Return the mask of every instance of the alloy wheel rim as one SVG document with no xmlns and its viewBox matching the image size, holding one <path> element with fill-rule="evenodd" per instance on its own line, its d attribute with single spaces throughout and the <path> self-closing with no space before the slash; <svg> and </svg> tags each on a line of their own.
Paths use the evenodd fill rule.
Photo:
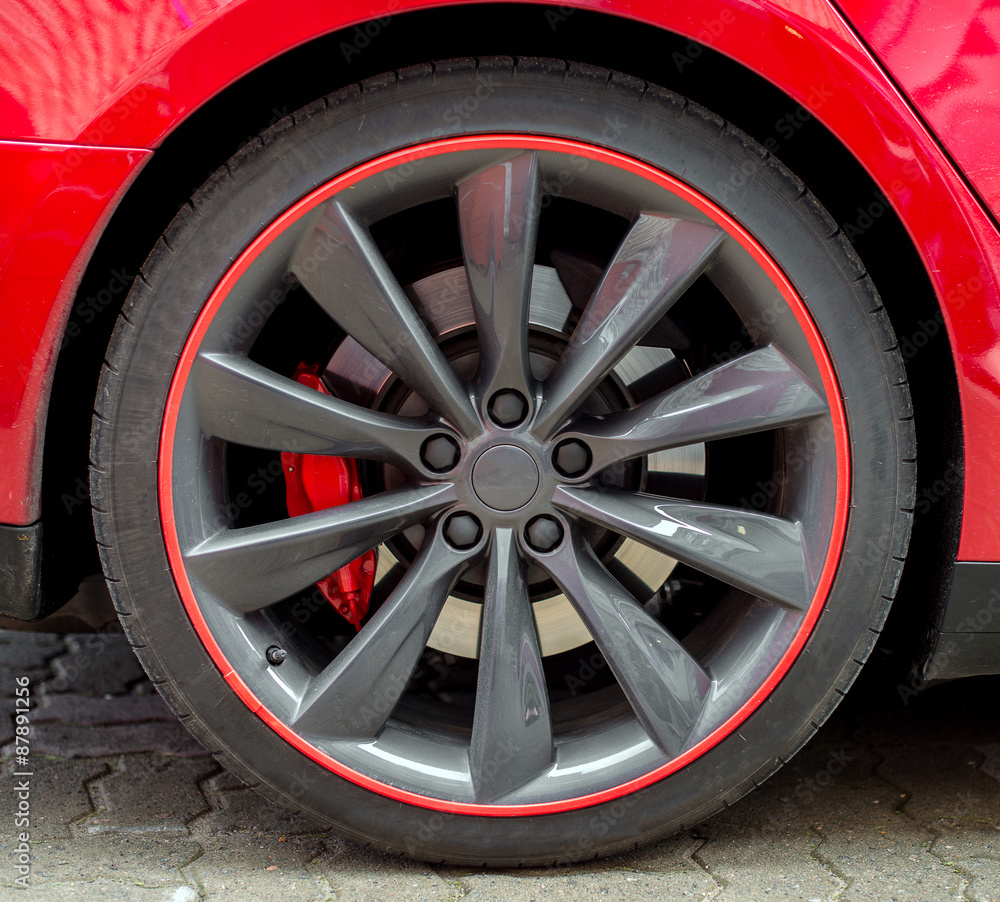
<svg viewBox="0 0 1000 902">
<path fill-rule="evenodd" d="M 724 212 L 683 183 L 626 156 L 559 139 L 483 135 L 390 154 L 331 181 L 275 220 L 235 263 L 206 304 L 180 357 L 163 420 L 160 504 L 168 553 L 182 600 L 200 637 L 227 680 L 248 705 L 291 744 L 335 772 L 384 795 L 440 810 L 501 815 L 566 810 L 616 797 L 660 779 L 715 746 L 758 706 L 787 671 L 808 637 L 834 578 L 846 524 L 848 469 L 846 430 L 832 365 L 801 299 L 760 245 Z M 325 291 L 303 261 L 334 253 L 366 292 L 374 285 L 393 297 L 402 350 L 381 344 L 364 303 L 348 314 L 331 302 L 347 333 L 416 387 L 439 415 L 418 424 L 344 410 L 280 386 L 282 402 L 301 406 L 310 430 L 280 423 L 299 451 L 317 451 L 317 436 L 338 433 L 342 442 L 410 473 L 411 485 L 276 527 L 219 528 L 217 491 L 196 483 L 227 441 L 276 442 L 277 425 L 252 421 L 246 410 L 275 386 L 247 355 L 252 340 L 224 343 L 276 275 L 272 257 L 283 260 L 314 299 Z M 348 211 L 340 201 L 347 189 L 379 199 L 378 180 L 417 161 L 453 180 L 462 227 L 484 217 L 495 243 L 466 241 L 466 265 L 483 351 L 472 389 L 461 384 L 396 292 L 370 246 L 364 200 Z M 530 221 L 516 242 L 502 225 L 540 210 L 546 176 L 581 162 L 580 188 L 614 185 L 628 201 L 639 189 L 657 196 L 632 226 L 554 371 L 541 384 L 530 371 L 524 333 L 532 255 Z M 709 264 L 745 277 L 751 265 L 769 300 L 781 298 L 778 328 L 793 352 L 773 340 L 697 374 L 677 388 L 607 416 L 579 415 L 581 399 L 610 371 L 613 357 L 660 317 Z M 391 533 L 418 521 L 428 525 L 427 537 L 404 580 L 362 632 L 319 673 L 300 674 L 299 684 L 266 662 L 267 636 L 246 620 L 291 584 L 261 551 L 291 531 L 312 562 L 289 579 L 307 584 L 364 550 L 375 528 Z M 599 475 L 623 460 L 674 444 L 773 430 L 793 433 L 793 451 L 828 433 L 833 439 L 815 458 L 819 473 L 791 490 L 814 516 L 808 543 L 794 516 L 645 496 L 601 484 Z M 630 599 L 590 549 L 583 524 L 595 524 L 694 561 L 698 568 L 785 614 L 745 625 L 743 643 L 753 676 L 727 682 L 718 663 L 706 667 Z M 456 744 L 454 731 L 418 730 L 421 711 L 396 727 L 393 713 L 418 658 L 402 652 L 397 634 L 413 635 L 418 657 L 456 574 L 475 563 L 486 568 L 477 702 L 471 726 Z M 527 564 L 541 566 L 570 597 L 615 674 L 625 700 L 582 746 L 560 737 L 560 715 L 547 704 L 544 665 L 523 580 Z M 498 490 L 496 456 L 529 460 L 537 483 L 515 506 Z M 443 435 L 460 449 L 459 463 L 442 471 L 422 452 L 428 442 Z M 528 410 L 503 423 L 495 416 L 497 397 L 507 392 L 523 400 Z M 449 536 L 449 525 L 458 514 L 478 522 L 480 534 L 460 542 Z M 492 296 L 523 298 L 490 317 Z M 477 218 L 466 210 L 477 193 L 491 199 Z M 219 600 L 246 571 L 237 603 Z M 387 661 L 377 680 L 358 661 Z M 769 308 L 742 296 L 742 316 Z M 193 436 L 200 436 L 198 454 L 183 456 Z M 639 273 L 607 278 L 616 265 Z M 245 655 L 248 644 L 261 646 L 259 659 Z M 748 532 L 766 551 L 745 547 Z M 693 558 L 683 539 L 703 545 Z M 668 238 L 681 233 L 681 255 Z M 428 175 L 424 195 L 439 190 Z"/>
</svg>

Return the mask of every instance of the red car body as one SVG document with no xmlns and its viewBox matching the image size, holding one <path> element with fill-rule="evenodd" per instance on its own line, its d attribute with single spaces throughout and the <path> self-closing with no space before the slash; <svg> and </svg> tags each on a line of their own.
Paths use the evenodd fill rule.
<svg viewBox="0 0 1000 902">
<path fill-rule="evenodd" d="M 164 142 L 209 101 L 263 66 L 324 37 L 339 50 L 348 69 L 402 17 L 437 6 L 437 22 L 446 22 L 453 5 L 432 0 L 281 5 L 271 0 L 124 0 L 16 0 L 0 10 L 2 81 L 0 88 L 0 177 L 4 188 L 0 214 L 0 456 L 0 523 L 16 528 L 38 523 L 41 517 L 47 414 L 60 348 L 105 308 L 120 303 L 130 275 L 122 271 L 89 299 L 78 291 L 96 247 L 137 177 Z M 671 63 L 681 74 L 707 47 L 774 84 L 793 105 L 791 114 L 758 138 L 770 150 L 779 150 L 805 121 L 815 117 L 861 165 L 881 192 L 868 204 L 858 205 L 854 227 L 861 232 L 891 204 L 934 288 L 935 314 L 907 340 L 913 353 L 942 326 L 947 332 L 960 404 L 964 459 L 938 474 L 929 498 L 962 485 L 960 535 L 954 561 L 974 564 L 1000 561 L 1000 332 L 1000 231 L 1000 117 L 996 117 L 1000 23 L 989 5 L 979 0 L 947 5 L 848 0 L 839 7 L 827 2 L 726 3 L 710 0 L 687 5 L 589 0 L 543 10 L 553 36 L 576 10 L 585 10 L 674 36 Z M 953 613 L 944 620 L 943 632 L 975 634 L 977 648 L 997 630 L 989 604 L 977 623 Z M 454 11 L 483 25 L 515 8 L 462 6 Z M 958 568 L 951 582 L 968 582 L 974 570 Z M 978 568 L 976 599 L 992 571 Z"/>
<path fill-rule="evenodd" d="M 111 329 L 146 255 L 184 202 L 208 177 L 267 126 L 289 129 L 289 113 L 320 95 L 415 63 L 463 57 L 554 57 L 622 72 L 662 85 L 722 114 L 795 172 L 833 216 L 873 277 L 899 345 L 875 349 L 903 359 L 912 396 L 918 467 L 912 537 L 901 583 L 887 576 L 882 598 L 858 598 L 858 624 L 866 603 L 886 605 L 900 585 L 895 611 L 909 635 L 905 654 L 918 665 L 904 693 L 916 685 L 1000 670 L 1000 258 L 1000 18 L 984 0 L 941 5 L 873 0 L 701 0 L 687 5 L 637 0 L 576 0 L 557 7 L 534 1 L 494 4 L 429 0 L 362 0 L 293 4 L 261 0 L 8 0 L 0 13 L 0 461 L 0 614 L 36 622 L 56 610 L 96 568 L 96 538 L 89 516 L 88 457 L 93 402 Z M 193 605 L 188 610 L 221 672 L 255 715 L 264 708 L 228 664 Z M 876 585 L 902 561 L 888 539 L 864 560 Z M 144 458 L 171 474 L 172 425 L 146 432 L 165 441 Z M 356 471 L 341 500 L 287 507 L 292 515 L 360 498 Z M 556 136 L 519 124 L 523 143 L 540 146 Z M 168 529 L 163 536 L 171 566 L 184 557 Z M 853 454 L 846 425 L 837 433 L 841 463 Z M 777 669 L 754 697 L 755 706 L 784 676 Z M 346 617 L 360 632 L 368 598 Z M 268 664 L 277 668 L 287 653 L 276 645 L 267 649 Z M 419 163 L 422 154 L 404 143 L 396 152 Z M 615 122 L 608 119 L 606 144 L 614 151 Z M 184 567 L 160 568 L 182 582 Z M 461 813 L 449 800 L 429 807 Z M 284 738 L 283 725 L 259 715 Z M 908 451 L 894 465 L 914 466 Z M 838 529 L 849 518 L 843 500 Z"/>
</svg>

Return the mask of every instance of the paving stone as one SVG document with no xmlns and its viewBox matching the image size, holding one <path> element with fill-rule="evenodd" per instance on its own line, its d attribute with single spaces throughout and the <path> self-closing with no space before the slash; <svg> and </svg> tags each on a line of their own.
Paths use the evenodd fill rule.
<svg viewBox="0 0 1000 902">
<path fill-rule="evenodd" d="M 868 824 L 853 829 L 840 825 L 822 828 L 825 841 L 817 850 L 816 855 L 848 883 L 848 888 L 837 898 L 846 902 L 869 902 L 874 899 L 890 902 L 921 902 L 930 898 L 939 899 L 960 898 L 967 881 L 955 870 L 927 851 L 934 837 L 916 825 L 890 813 L 883 828 Z"/>
<path fill-rule="evenodd" d="M 943 831 L 934 844 L 931 850 L 945 865 L 953 867 L 969 879 L 970 883 L 965 892 L 966 897 L 973 902 L 1000 902 L 1000 827 L 979 829 L 971 828 L 950 829 Z"/>
<path fill-rule="evenodd" d="M 20 683 L 16 682 L 17 678 L 28 677 L 28 687 L 30 692 L 31 710 L 37 705 L 44 680 L 50 676 L 51 671 L 46 665 L 42 664 L 37 667 L 13 667 L 7 666 L 0 649 L 0 698 L 7 699 L 13 699 L 17 693 L 17 689 L 21 687 Z M 13 704 L 5 704 L 2 709 L 4 713 L 13 712 Z"/>
<path fill-rule="evenodd" d="M 239 832 L 262 832 L 285 836 L 304 833 L 315 834 L 320 830 L 313 824 L 276 805 L 263 797 L 253 789 L 246 787 L 241 789 L 212 794 L 209 798 L 212 810 L 198 817 L 189 825 L 192 832 L 226 833 Z"/>
<path fill-rule="evenodd" d="M 757 789 L 714 816 L 708 823 L 757 828 L 765 833 L 774 832 L 782 833 L 807 831 L 815 824 L 852 818 L 856 812 L 870 807 L 877 811 L 880 806 L 893 810 L 901 801 L 899 791 L 872 774 L 880 759 L 856 745 L 838 745 L 831 746 L 808 746 Z"/>
<path fill-rule="evenodd" d="M 11 896 L 12 900 L 29 899 L 33 902 L 93 902 L 97 900 L 104 902 L 196 902 L 200 897 L 197 889 L 189 885 L 149 888 L 131 884 L 126 880 L 103 879 L 85 880 L 38 886 L 31 885 L 26 896 Z M 11 893 L 24 891 L 11 889 Z"/>
<path fill-rule="evenodd" d="M 974 749 L 984 755 L 984 759 L 980 766 L 980 770 L 988 776 L 1000 782 L 1000 743 L 985 743 L 974 746 Z"/>
<path fill-rule="evenodd" d="M 711 824 L 699 831 L 707 841 L 696 854 L 696 859 L 724 889 L 714 898 L 722 902 L 761 902 L 765 900 L 801 900 L 825 899 L 844 887 L 844 882 L 813 856 L 814 851 L 821 841 L 821 837 L 801 831 L 778 836 L 753 829 Z"/>
<path fill-rule="evenodd" d="M 0 632 L 0 699 L 18 673 L 2 656 L 13 647 L 32 680 L 32 837 L 34 857 L 32 896 L 14 895 L 10 872 L 0 873 L 0 899 L 192 902 L 196 899 L 244 899 L 347 900 L 557 899 L 624 898 L 751 900 L 902 900 L 1000 902 L 1000 680 L 966 681 L 902 700 L 892 693 L 853 694 L 802 752 L 759 789 L 697 829 L 614 859 L 566 868 L 497 871 L 433 868 L 342 842 L 272 805 L 216 764 L 166 709 L 120 634 L 35 638 Z M 12 838 L 12 821 L 0 818 L 0 847 Z M 0 706 L 0 742 L 10 723 L 10 710 Z M 8 785 L 12 761 L 0 766 L 0 786 Z"/>
<path fill-rule="evenodd" d="M 215 794 L 226 792 L 232 790 L 238 790 L 246 788 L 247 784 L 232 772 L 222 767 L 217 773 L 211 775 L 203 781 L 202 789 L 210 799 Z"/>
<path fill-rule="evenodd" d="M 686 832 L 638 850 L 607 859 L 597 866 L 593 864 L 551 868 L 532 868 L 506 871 L 474 872 L 437 868 L 444 878 L 453 878 L 468 894 L 462 898 L 501 899 L 523 899 L 527 895 L 535 899 L 587 898 L 628 899 L 657 898 L 682 899 L 703 899 L 718 891 L 720 886 L 692 857 L 705 842 Z"/>
<path fill-rule="evenodd" d="M 0 636 L 0 667 L 18 674 L 26 670 L 46 670 L 48 660 L 66 650 L 64 638 L 53 634 L 1 631 Z"/>
<path fill-rule="evenodd" d="M 32 775 L 28 780 L 30 784 L 30 833 L 32 842 L 70 836 L 69 823 L 93 810 L 86 783 L 110 772 L 107 763 L 100 761 L 70 761 L 52 760 L 38 755 L 30 757 L 28 769 Z M 15 767 L 12 761 L 7 761 L 0 770 L 0 778 L 5 786 L 10 786 L 15 779 L 13 773 L 26 771 L 21 767 Z M 17 833 L 12 819 L 0 818 L 0 843 Z"/>
<path fill-rule="evenodd" d="M 627 853 L 608 858 L 605 862 L 608 868 L 618 868 L 655 873 L 687 871 L 693 869 L 705 875 L 704 869 L 694 861 L 692 856 L 704 845 L 704 841 L 688 831 Z M 581 870 L 592 871 L 593 865 Z"/>
<path fill-rule="evenodd" d="M 0 750 L 15 738 L 15 715 L 19 713 L 27 713 L 31 722 L 34 723 L 34 714 L 39 702 L 40 688 L 50 671 L 43 669 L 11 668 L 4 667 L 0 662 Z M 19 706 L 15 707 L 15 700 L 18 690 L 28 689 L 28 696 L 20 695 L 21 699 L 27 698 L 29 705 L 27 709 Z M 23 686 L 20 681 L 25 677 L 29 678 L 27 686 Z M 1 656 L 4 649 L 0 649 Z"/>
<path fill-rule="evenodd" d="M 942 747 L 928 743 L 919 748 L 888 748 L 878 750 L 884 761 L 875 772 L 908 794 L 903 811 L 922 824 L 995 827 L 1000 823 L 1000 783 L 985 774 L 979 767 L 984 756 L 971 745 Z"/>
<path fill-rule="evenodd" d="M 0 749 L 2 749 L 13 741 L 15 737 L 15 727 L 13 717 L 9 715 L 5 716 L 0 716 Z"/>
<path fill-rule="evenodd" d="M 145 674 L 126 639 L 119 631 L 88 634 L 67 636 L 65 640 L 70 653 L 54 658 L 51 662 L 54 675 L 47 688 L 51 692 L 72 692 L 76 694 L 100 697 L 107 695 L 128 695 L 130 685 L 139 680 L 145 679 Z"/>
<path fill-rule="evenodd" d="M 202 757 L 209 754 L 176 719 L 172 718 L 169 722 L 101 725 L 39 724 L 32 729 L 32 747 L 34 751 L 63 758 L 96 757 L 112 754 L 157 753 L 179 757 Z"/>
<path fill-rule="evenodd" d="M 337 902 L 402 902 L 432 900 L 452 900 L 460 897 L 463 891 L 456 878 L 445 879 L 429 866 L 410 861 L 345 842 L 340 844 L 332 840 L 326 843 L 327 849 L 310 863 L 310 870 L 325 881 L 336 895 Z"/>
<path fill-rule="evenodd" d="M 281 841 L 277 836 L 241 836 L 212 837 L 202 842 L 203 854 L 184 870 L 190 882 L 199 884 L 205 895 L 216 902 L 259 902 L 287 902 L 325 902 L 334 898 L 328 886 L 307 866 L 320 850 L 316 842 Z M 376 898 L 380 902 L 386 902 L 382 897 L 369 897 L 366 902 Z"/>
<path fill-rule="evenodd" d="M 610 902 L 643 899 L 697 900 L 709 898 L 719 887 L 705 872 L 689 869 L 675 873 L 647 873 L 629 870 L 607 870 L 600 868 L 588 873 L 542 877 L 487 873 L 463 877 L 458 891 L 465 890 L 462 900 L 532 900 L 587 899 L 598 898 Z"/>
<path fill-rule="evenodd" d="M 856 747 L 847 747 L 825 757 L 827 749 L 808 749 L 788 766 L 791 777 L 798 771 L 803 775 L 791 786 L 783 770 L 759 790 L 725 813 L 720 820 L 764 825 L 764 830 L 782 829 L 786 838 L 794 837 L 811 828 L 818 830 L 824 841 L 815 847 L 812 854 L 848 885 L 837 899 L 850 900 L 922 900 L 928 898 L 954 898 L 964 885 L 963 879 L 927 851 L 935 837 L 897 809 L 906 800 L 898 789 L 871 773 L 878 759 Z M 843 766 L 828 782 L 821 776 Z M 768 810 L 779 812 L 780 816 L 767 821 Z M 778 802 L 780 807 L 770 808 L 770 801 Z"/>
<path fill-rule="evenodd" d="M 71 841 L 39 843 L 32 848 L 32 888 L 47 884 L 78 884 L 96 880 L 109 886 L 118 883 L 150 888 L 183 886 L 186 881 L 181 869 L 201 855 L 201 846 L 184 838 L 170 837 L 152 837 L 130 834 L 107 834 L 79 837 Z"/>
<path fill-rule="evenodd" d="M 186 760 L 149 755 L 120 757 L 113 772 L 90 785 L 95 814 L 73 824 L 73 833 L 80 835 L 110 832 L 143 833 L 188 833 L 186 823 L 203 812 L 209 805 L 198 787 L 199 780 L 215 767 L 214 760 Z"/>
<path fill-rule="evenodd" d="M 46 695 L 41 704 L 32 713 L 32 723 L 97 724 L 106 725 L 153 721 L 177 722 L 177 718 L 159 695 L 145 696 L 120 695 L 109 698 L 96 698 L 65 693 Z"/>
<path fill-rule="evenodd" d="M 468 898 L 525 898 L 525 892 L 535 899 L 568 898 L 573 896 L 629 899 L 636 898 L 703 899 L 720 887 L 691 856 L 705 843 L 687 832 L 632 852 L 608 858 L 598 866 L 591 864 L 489 871 L 485 873 L 478 869 L 437 867 L 436 872 L 446 881 L 465 891 Z"/>
</svg>

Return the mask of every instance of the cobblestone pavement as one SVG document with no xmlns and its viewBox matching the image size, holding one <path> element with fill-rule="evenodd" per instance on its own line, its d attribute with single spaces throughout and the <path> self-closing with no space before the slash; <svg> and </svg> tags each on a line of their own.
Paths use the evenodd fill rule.
<svg viewBox="0 0 1000 902">
<path fill-rule="evenodd" d="M 16 831 L 11 801 L 0 816 L 0 899 L 77 900 L 302 900 L 605 899 L 824 900 L 1000 900 L 1000 679 L 963 680 L 914 695 L 907 687 L 862 681 L 809 745 L 761 789 L 695 829 L 631 854 L 581 867 L 501 872 L 433 867 L 358 848 L 271 805 L 217 766 L 175 720 L 146 679 L 122 636 L 103 634 L 61 636 L 0 631 L 0 689 L 13 715 L 16 677 L 29 677 L 31 689 L 30 888 L 15 887 Z M 0 719 L 1 777 L 15 798 L 14 721 L 6 714 Z"/>
</svg>

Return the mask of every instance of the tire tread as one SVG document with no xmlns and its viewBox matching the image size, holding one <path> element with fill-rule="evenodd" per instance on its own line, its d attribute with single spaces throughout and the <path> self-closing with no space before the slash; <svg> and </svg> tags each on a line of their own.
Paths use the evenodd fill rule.
<svg viewBox="0 0 1000 902">
<path fill-rule="evenodd" d="M 328 822 L 295 799 L 267 785 L 233 755 L 223 740 L 189 707 L 164 667 L 140 614 L 132 609 L 132 590 L 121 565 L 111 469 L 103 463 L 113 460 L 116 415 L 137 338 L 167 270 L 194 235 L 200 213 L 223 201 L 275 154 L 289 154 L 324 127 L 334 113 L 370 107 L 447 82 L 469 86 L 486 76 L 511 82 L 552 84 L 554 77 L 578 90 L 605 94 L 643 110 L 654 103 L 660 116 L 669 116 L 738 158 L 751 157 L 753 170 L 771 182 L 825 240 L 846 281 L 852 284 L 872 335 L 878 340 L 885 370 L 894 386 L 890 392 L 899 471 L 911 474 L 897 485 L 897 507 L 891 518 L 886 560 L 868 622 L 822 703 L 769 764 L 735 787 L 730 787 L 684 822 L 693 824 L 739 799 L 791 757 L 824 723 L 857 676 L 877 640 L 902 573 L 914 510 L 916 445 L 912 409 L 903 363 L 887 314 L 866 271 L 836 223 L 797 177 L 738 129 L 715 114 L 659 86 L 596 66 L 527 56 L 463 58 L 418 65 L 366 79 L 321 98 L 273 124 L 263 135 L 248 142 L 225 164 L 217 169 L 177 214 L 146 259 L 114 329 L 95 402 L 91 442 L 93 515 L 99 552 L 110 590 L 130 644 L 168 706 L 220 763 L 268 800 L 299 810 L 301 816 L 325 827 Z M 491 857 L 490 864 L 520 867 L 553 865 L 587 857 L 579 852 L 568 857 L 549 854 Z M 599 848 L 599 854 L 614 854 L 674 831 L 658 827 Z M 374 837 L 344 832 L 365 846 L 425 860 L 424 856 Z M 445 855 L 442 863 L 468 866 L 471 858 Z"/>
</svg>

